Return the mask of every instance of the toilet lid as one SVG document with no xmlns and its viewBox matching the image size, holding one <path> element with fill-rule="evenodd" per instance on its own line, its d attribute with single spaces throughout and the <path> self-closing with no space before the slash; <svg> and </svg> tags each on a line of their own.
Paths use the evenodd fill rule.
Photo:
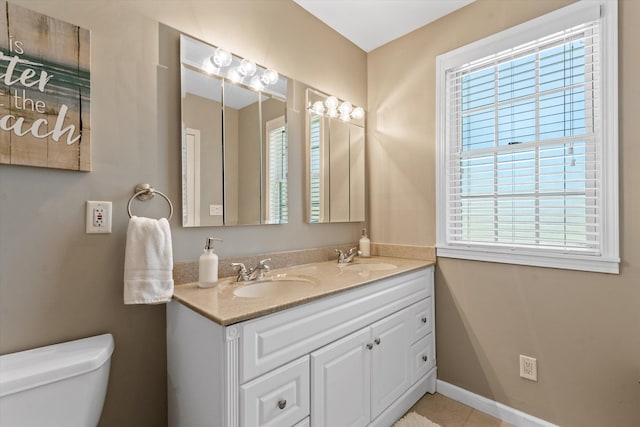
<svg viewBox="0 0 640 427">
<path fill-rule="evenodd" d="M 109 360 L 114 349 L 114 342 L 111 333 L 96 336 L 4 355 L 0 356 L 0 397 L 12 394 L 46 384 L 86 373 L 99 368 Z"/>
</svg>

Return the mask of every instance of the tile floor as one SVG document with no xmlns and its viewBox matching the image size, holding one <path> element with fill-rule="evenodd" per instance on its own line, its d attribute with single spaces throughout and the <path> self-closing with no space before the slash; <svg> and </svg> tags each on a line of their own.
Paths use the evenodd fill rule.
<svg viewBox="0 0 640 427">
<path fill-rule="evenodd" d="M 427 394 L 418 401 L 410 410 L 415 412 L 428 418 L 442 427 L 513 427 L 512 425 L 490 416 L 440 394 Z"/>
</svg>

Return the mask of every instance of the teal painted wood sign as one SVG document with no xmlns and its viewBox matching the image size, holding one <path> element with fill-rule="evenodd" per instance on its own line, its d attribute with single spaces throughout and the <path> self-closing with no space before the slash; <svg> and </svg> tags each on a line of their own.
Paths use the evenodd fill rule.
<svg viewBox="0 0 640 427">
<path fill-rule="evenodd" d="M 0 163 L 82 171 L 91 171 L 90 87 L 90 32 L 78 26 L 0 0 Z"/>
</svg>

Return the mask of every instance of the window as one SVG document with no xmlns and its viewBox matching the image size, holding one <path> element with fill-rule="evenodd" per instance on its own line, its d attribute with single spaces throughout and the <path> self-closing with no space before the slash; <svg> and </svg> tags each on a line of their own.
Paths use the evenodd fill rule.
<svg viewBox="0 0 640 427">
<path fill-rule="evenodd" d="M 310 154 L 309 163 L 310 171 L 310 223 L 317 223 L 323 220 L 323 213 L 322 180 L 322 143 L 322 115 L 310 114 Z"/>
<path fill-rule="evenodd" d="M 267 142 L 267 162 L 268 167 L 267 180 L 267 201 L 268 223 L 275 224 L 288 223 L 288 187 L 287 183 L 288 169 L 288 158 L 287 137 L 284 116 L 266 122 Z"/>
<path fill-rule="evenodd" d="M 599 2 L 583 1 L 443 55 L 437 57 L 438 121 L 438 186 L 437 190 L 438 256 L 617 273 L 618 266 L 617 110 L 617 2 L 608 0 Z"/>
</svg>

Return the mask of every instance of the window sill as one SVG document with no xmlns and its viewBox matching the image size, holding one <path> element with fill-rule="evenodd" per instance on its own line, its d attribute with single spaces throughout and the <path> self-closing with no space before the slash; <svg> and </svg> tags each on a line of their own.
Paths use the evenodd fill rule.
<svg viewBox="0 0 640 427">
<path fill-rule="evenodd" d="M 619 274 L 620 258 L 613 258 L 560 254 L 555 254 L 543 255 L 538 253 L 482 248 L 437 247 L 437 257 L 453 258 L 471 260 L 501 263 L 553 268 L 595 272 L 615 274 Z"/>
</svg>

